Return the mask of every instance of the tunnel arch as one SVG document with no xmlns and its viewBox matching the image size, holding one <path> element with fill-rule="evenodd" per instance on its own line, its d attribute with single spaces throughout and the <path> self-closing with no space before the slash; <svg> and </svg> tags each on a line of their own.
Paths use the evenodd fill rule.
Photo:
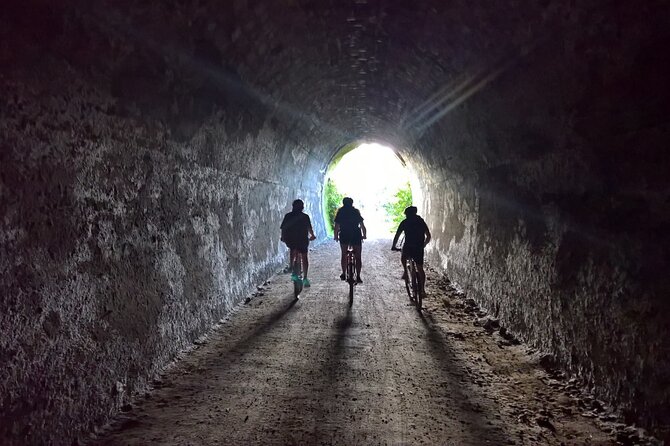
<svg viewBox="0 0 670 446">
<path fill-rule="evenodd" d="M 345 155 L 350 152 L 365 144 L 378 144 L 382 146 L 390 148 L 403 166 L 408 163 L 403 155 L 402 149 L 398 149 L 396 145 L 383 138 L 373 138 L 367 137 L 365 138 L 359 137 L 337 147 L 331 151 L 331 155 L 328 159 L 327 166 L 329 167 L 338 161 Z"/>
<path fill-rule="evenodd" d="M 30 443 L 52 443 L 87 432 L 148 387 L 152 378 L 282 264 L 284 255 L 277 228 L 292 199 L 304 197 L 311 215 L 319 215 L 324 170 L 347 142 L 373 139 L 396 148 L 421 178 L 426 219 L 434 234 L 429 260 L 483 307 L 493 310 L 508 329 L 550 357 L 565 373 L 594 384 L 597 396 L 624 410 L 630 419 L 657 429 L 669 418 L 668 360 L 668 234 L 667 77 L 668 6 L 656 0 L 641 5 L 597 0 L 576 6 L 558 0 L 518 6 L 429 1 L 409 5 L 406 1 L 335 2 L 328 6 L 303 0 L 157 3 L 67 2 L 60 4 L 31 0 L 20 5 L 9 4 L 0 18 L 0 64 L 8 69 L 0 79 L 2 138 L 0 146 L 0 289 L 6 298 L 0 302 L 1 350 L 10 373 L 0 376 L 0 395 L 12 395 L 0 417 L 31 433 Z M 419 115 L 431 126 L 410 127 Z M 12 434 L 0 425 L 0 443 Z M 48 410 L 48 400 L 63 403 Z"/>
<path fill-rule="evenodd" d="M 330 162 L 324 173 L 323 185 L 321 189 L 322 195 L 322 212 L 324 219 L 328 217 L 328 197 L 326 193 L 328 187 L 328 180 L 333 179 L 333 173 L 340 168 L 340 161 L 348 156 L 362 156 L 353 152 L 360 151 L 387 149 L 392 155 L 393 159 L 406 173 L 412 194 L 413 204 L 419 207 L 419 211 L 423 211 L 423 194 L 421 188 L 421 181 L 412 165 L 401 155 L 401 149 L 391 146 L 379 139 L 368 138 L 355 140 L 339 148 L 331 158 Z M 383 166 L 369 165 L 369 176 L 377 178 L 375 183 L 388 184 L 393 183 L 378 172 L 386 167 L 391 168 L 387 163 Z M 384 226 L 380 222 L 380 213 L 373 210 L 372 215 L 377 223 L 375 228 L 368 226 L 368 233 L 380 236 L 379 230 Z M 369 198 L 362 201 L 355 197 L 356 206 L 369 204 Z M 325 222 L 327 233 L 331 235 L 331 222 Z M 337 182 L 333 186 L 343 186 Z M 384 155 L 380 153 L 383 162 Z M 340 182 L 343 180 L 340 174 Z M 355 175 L 361 174 L 358 171 Z M 390 235 L 383 232 L 386 236 Z"/>
</svg>

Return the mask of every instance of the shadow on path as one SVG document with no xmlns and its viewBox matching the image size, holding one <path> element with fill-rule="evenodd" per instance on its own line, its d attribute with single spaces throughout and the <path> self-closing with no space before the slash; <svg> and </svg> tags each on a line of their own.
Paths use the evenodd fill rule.
<svg viewBox="0 0 670 446">
<path fill-rule="evenodd" d="M 322 401 L 328 401 L 337 405 L 346 404 L 350 401 L 351 386 L 348 380 L 338 379 L 341 377 L 349 375 L 346 359 L 346 345 L 349 331 L 353 324 L 352 308 L 347 300 L 344 314 L 342 314 L 334 320 L 334 324 L 335 330 L 329 342 L 330 347 L 328 355 L 322 366 L 320 373 L 327 378 L 323 383 L 324 386 L 319 393 Z M 317 427 L 328 420 L 331 415 L 320 406 L 318 412 L 315 414 Z M 329 434 L 325 438 L 332 438 Z"/>
<path fill-rule="evenodd" d="M 342 436 L 334 434 L 341 428 L 332 420 L 341 410 L 342 404 L 347 405 L 350 399 L 349 392 L 344 390 L 343 386 L 349 387 L 349 383 L 337 378 L 347 375 L 346 362 L 346 341 L 349 330 L 353 323 L 352 310 L 347 304 L 345 312 L 331 320 L 327 337 L 312 339 L 318 344 L 317 349 L 329 349 L 321 356 L 310 357 L 314 362 L 314 373 L 306 380 L 297 375 L 285 383 L 286 387 L 284 394 L 294 396 L 287 402 L 290 406 L 281 411 L 278 431 L 273 439 L 278 444 L 288 445 L 309 444 L 332 444 L 333 439 Z"/>
<path fill-rule="evenodd" d="M 421 312 L 416 312 L 417 316 L 421 322 L 426 332 L 426 343 L 433 357 L 437 360 L 441 371 L 449 374 L 449 379 L 443 382 L 443 385 L 453 401 L 457 403 L 459 417 L 476 438 L 485 438 L 489 443 L 502 444 L 510 440 L 504 431 L 490 422 L 496 418 L 485 408 L 493 406 L 488 398 L 475 388 L 476 382 L 467 383 L 468 378 L 473 378 L 470 374 L 460 366 L 461 360 L 457 357 L 442 331 L 437 325 L 430 315 L 426 316 Z"/>
<path fill-rule="evenodd" d="M 291 295 L 287 302 L 264 318 L 261 322 L 258 323 L 257 327 L 230 349 L 227 351 L 236 351 L 248 349 L 258 338 L 272 329 L 274 325 L 282 319 L 292 310 L 299 301 L 299 299 L 295 298 Z"/>
</svg>

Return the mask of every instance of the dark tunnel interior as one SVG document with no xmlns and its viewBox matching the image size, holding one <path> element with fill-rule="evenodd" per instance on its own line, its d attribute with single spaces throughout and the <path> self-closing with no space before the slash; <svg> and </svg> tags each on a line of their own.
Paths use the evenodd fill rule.
<svg viewBox="0 0 670 446">
<path fill-rule="evenodd" d="M 0 444 L 63 444 L 59 439 L 80 437 L 106 422 L 176 357 L 285 261 L 277 227 L 293 198 L 303 197 L 319 237 L 326 238 L 321 204 L 325 170 L 339 149 L 354 140 L 389 144 L 417 171 L 423 200 L 418 205 L 434 234 L 426 258 L 524 341 L 547 353 L 568 376 L 578 378 L 632 421 L 657 432 L 667 432 L 670 416 L 670 248 L 670 81 L 670 3 L 662 0 L 639 2 L 609 0 L 518 2 L 359 0 L 313 0 L 16 1 L 8 1 L 0 12 L 0 336 Z"/>
</svg>

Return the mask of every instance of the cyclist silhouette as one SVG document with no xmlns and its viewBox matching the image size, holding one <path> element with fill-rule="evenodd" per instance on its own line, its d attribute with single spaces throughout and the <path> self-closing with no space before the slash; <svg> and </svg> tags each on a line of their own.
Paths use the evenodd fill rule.
<svg viewBox="0 0 670 446">
<path fill-rule="evenodd" d="M 362 283 L 361 274 L 362 263 L 361 259 L 362 245 L 362 240 L 366 238 L 366 229 L 363 223 L 363 219 L 359 210 L 353 207 L 353 198 L 345 197 L 342 202 L 343 206 L 338 209 L 335 217 L 334 240 L 340 242 L 341 254 L 341 263 L 342 273 L 339 278 L 345 281 L 346 259 L 346 253 L 348 246 L 352 246 L 356 260 L 356 283 Z"/>
<path fill-rule="evenodd" d="M 425 295 L 425 272 L 423 268 L 424 258 L 424 249 L 431 239 L 431 234 L 425 222 L 417 213 L 417 208 L 414 206 L 409 206 L 404 211 L 406 218 L 400 223 L 398 227 L 392 243 L 392 250 L 396 249 L 396 245 L 401 233 L 405 232 L 405 241 L 402 248 L 401 257 L 401 263 L 403 267 L 403 272 L 402 279 L 407 280 L 406 259 L 413 258 L 417 267 L 417 272 L 421 286 L 420 294 Z"/>
<path fill-rule="evenodd" d="M 285 215 L 280 227 L 281 231 L 281 239 L 287 246 L 290 250 L 290 266 L 298 259 L 302 264 L 303 276 L 303 284 L 306 288 L 310 286 L 310 282 L 307 277 L 308 271 L 308 250 L 309 240 L 316 240 L 311 223 L 310 217 L 306 214 L 302 212 L 304 208 L 303 200 L 297 199 L 292 202 L 292 211 Z M 293 273 L 292 280 L 298 280 L 297 276 Z"/>
</svg>

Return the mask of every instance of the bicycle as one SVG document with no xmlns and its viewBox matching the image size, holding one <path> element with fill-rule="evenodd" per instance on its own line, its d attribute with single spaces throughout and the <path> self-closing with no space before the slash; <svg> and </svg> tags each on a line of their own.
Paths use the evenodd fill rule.
<svg viewBox="0 0 670 446">
<path fill-rule="evenodd" d="M 418 311 L 422 311 L 422 294 L 421 292 L 422 288 L 415 260 L 410 256 L 408 256 L 405 262 L 405 269 L 404 280 L 408 296 L 411 302 L 413 302 Z M 393 251 L 401 251 L 401 248 L 392 248 Z"/>
<path fill-rule="evenodd" d="M 349 284 L 349 305 L 351 306 L 353 303 L 354 291 L 354 287 L 356 284 L 356 260 L 353 248 L 352 246 L 347 246 L 347 253 L 345 277 L 346 282 Z"/>
<path fill-rule="evenodd" d="M 291 278 L 293 282 L 294 288 L 294 298 L 298 300 L 299 296 L 303 289 L 302 264 L 302 260 L 300 255 L 297 255 L 293 261 L 292 266 L 292 276 Z"/>
</svg>

